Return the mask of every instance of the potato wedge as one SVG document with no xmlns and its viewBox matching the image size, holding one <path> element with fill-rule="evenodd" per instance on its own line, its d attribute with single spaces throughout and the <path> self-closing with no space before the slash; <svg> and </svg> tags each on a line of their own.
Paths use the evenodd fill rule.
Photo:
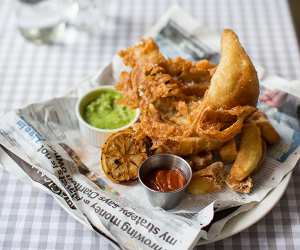
<svg viewBox="0 0 300 250">
<path fill-rule="evenodd" d="M 262 136 L 270 145 L 275 144 L 279 142 L 280 138 L 279 134 L 277 132 L 268 120 L 264 120 L 266 121 L 261 121 L 257 122 L 257 124 L 261 130 Z"/>
<path fill-rule="evenodd" d="M 198 171 L 194 173 L 193 174 L 191 182 L 188 187 L 188 192 L 192 194 L 202 194 L 220 191 L 224 186 L 226 173 L 225 171 L 224 164 L 221 162 L 215 162 L 207 167 Z"/>
<path fill-rule="evenodd" d="M 229 141 L 222 146 L 219 151 L 219 154 L 223 162 L 227 163 L 231 163 L 232 162 L 236 159 L 237 155 L 237 148 L 236 143 L 234 139 L 233 139 Z"/>
<path fill-rule="evenodd" d="M 255 122 L 260 129 L 262 134 L 262 136 L 266 141 L 268 143 L 272 145 L 278 143 L 280 139 L 280 136 L 269 121 L 266 115 L 261 111 L 257 111 L 249 118 L 250 122 Z"/>
<path fill-rule="evenodd" d="M 249 124 L 245 125 L 242 131 L 241 137 L 240 146 L 237 156 L 230 171 L 230 174 L 234 180 L 241 181 L 247 178 L 259 165 L 263 156 L 263 141 L 261 137 L 261 133 L 259 128 L 254 122 Z"/>
</svg>

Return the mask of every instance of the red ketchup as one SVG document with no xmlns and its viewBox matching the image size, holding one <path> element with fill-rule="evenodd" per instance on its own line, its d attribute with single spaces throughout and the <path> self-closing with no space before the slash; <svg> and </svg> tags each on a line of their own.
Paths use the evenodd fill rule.
<svg viewBox="0 0 300 250">
<path fill-rule="evenodd" d="M 181 171 L 179 169 L 175 168 L 169 169 L 163 168 L 159 168 L 150 172 L 150 173 L 146 178 L 145 182 L 148 187 L 154 190 L 162 192 L 167 192 L 174 191 L 181 188 L 185 185 L 186 181 L 185 177 Z"/>
</svg>

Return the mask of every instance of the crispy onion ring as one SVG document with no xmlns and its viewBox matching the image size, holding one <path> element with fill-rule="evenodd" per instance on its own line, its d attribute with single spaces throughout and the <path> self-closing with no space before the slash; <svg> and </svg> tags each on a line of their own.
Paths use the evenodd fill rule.
<svg viewBox="0 0 300 250">
<path fill-rule="evenodd" d="M 218 140 L 209 138 L 205 136 L 195 137 L 190 137 L 179 136 L 175 137 L 171 137 L 167 139 L 163 140 L 154 140 L 153 143 L 153 148 L 156 149 L 156 153 L 171 153 L 181 155 L 187 155 L 196 154 L 200 152 L 206 151 L 210 151 L 220 147 L 222 144 L 222 142 Z"/>
<path fill-rule="evenodd" d="M 226 110 L 221 108 L 219 109 L 214 109 L 208 106 L 208 107 L 204 108 L 200 114 L 198 119 L 195 125 L 195 130 L 198 135 L 204 135 L 212 139 L 218 140 L 222 142 L 225 142 L 230 140 L 238 134 L 240 133 L 243 126 L 244 120 L 254 112 L 256 111 L 256 108 L 251 106 L 238 106 L 231 109 Z"/>
</svg>

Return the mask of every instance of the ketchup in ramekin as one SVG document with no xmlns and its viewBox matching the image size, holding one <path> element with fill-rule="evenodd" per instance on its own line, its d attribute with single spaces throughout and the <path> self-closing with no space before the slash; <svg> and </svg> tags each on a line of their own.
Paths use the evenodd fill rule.
<svg viewBox="0 0 300 250">
<path fill-rule="evenodd" d="M 151 156 L 145 160 L 139 169 L 138 177 L 140 182 L 143 186 L 151 204 L 155 207 L 160 207 L 164 209 L 171 209 L 178 205 L 185 193 L 185 191 L 191 180 L 192 175 L 192 171 L 190 165 L 182 158 L 176 155 L 170 154 L 157 154 Z"/>
<path fill-rule="evenodd" d="M 150 188 L 157 191 L 163 192 L 167 192 L 174 191 L 183 187 L 186 183 L 186 179 L 183 173 L 177 168 L 170 169 L 166 168 L 159 168 L 151 171 L 149 174 L 145 179 L 145 184 Z"/>
</svg>

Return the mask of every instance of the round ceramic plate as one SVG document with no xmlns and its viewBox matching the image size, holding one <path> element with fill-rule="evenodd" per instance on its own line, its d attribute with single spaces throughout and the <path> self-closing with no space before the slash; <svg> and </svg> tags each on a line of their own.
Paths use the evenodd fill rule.
<svg viewBox="0 0 300 250">
<path fill-rule="evenodd" d="M 290 173 L 284 177 L 280 184 L 267 195 L 264 200 L 260 202 L 257 206 L 246 212 L 240 214 L 236 216 L 227 223 L 224 228 L 222 232 L 218 237 L 213 240 L 209 241 L 203 241 L 197 245 L 202 245 L 207 244 L 221 240 L 227 238 L 236 234 L 244 230 L 257 222 L 267 214 L 275 205 L 280 199 L 284 193 L 288 185 L 291 178 L 292 173 Z"/>
</svg>

